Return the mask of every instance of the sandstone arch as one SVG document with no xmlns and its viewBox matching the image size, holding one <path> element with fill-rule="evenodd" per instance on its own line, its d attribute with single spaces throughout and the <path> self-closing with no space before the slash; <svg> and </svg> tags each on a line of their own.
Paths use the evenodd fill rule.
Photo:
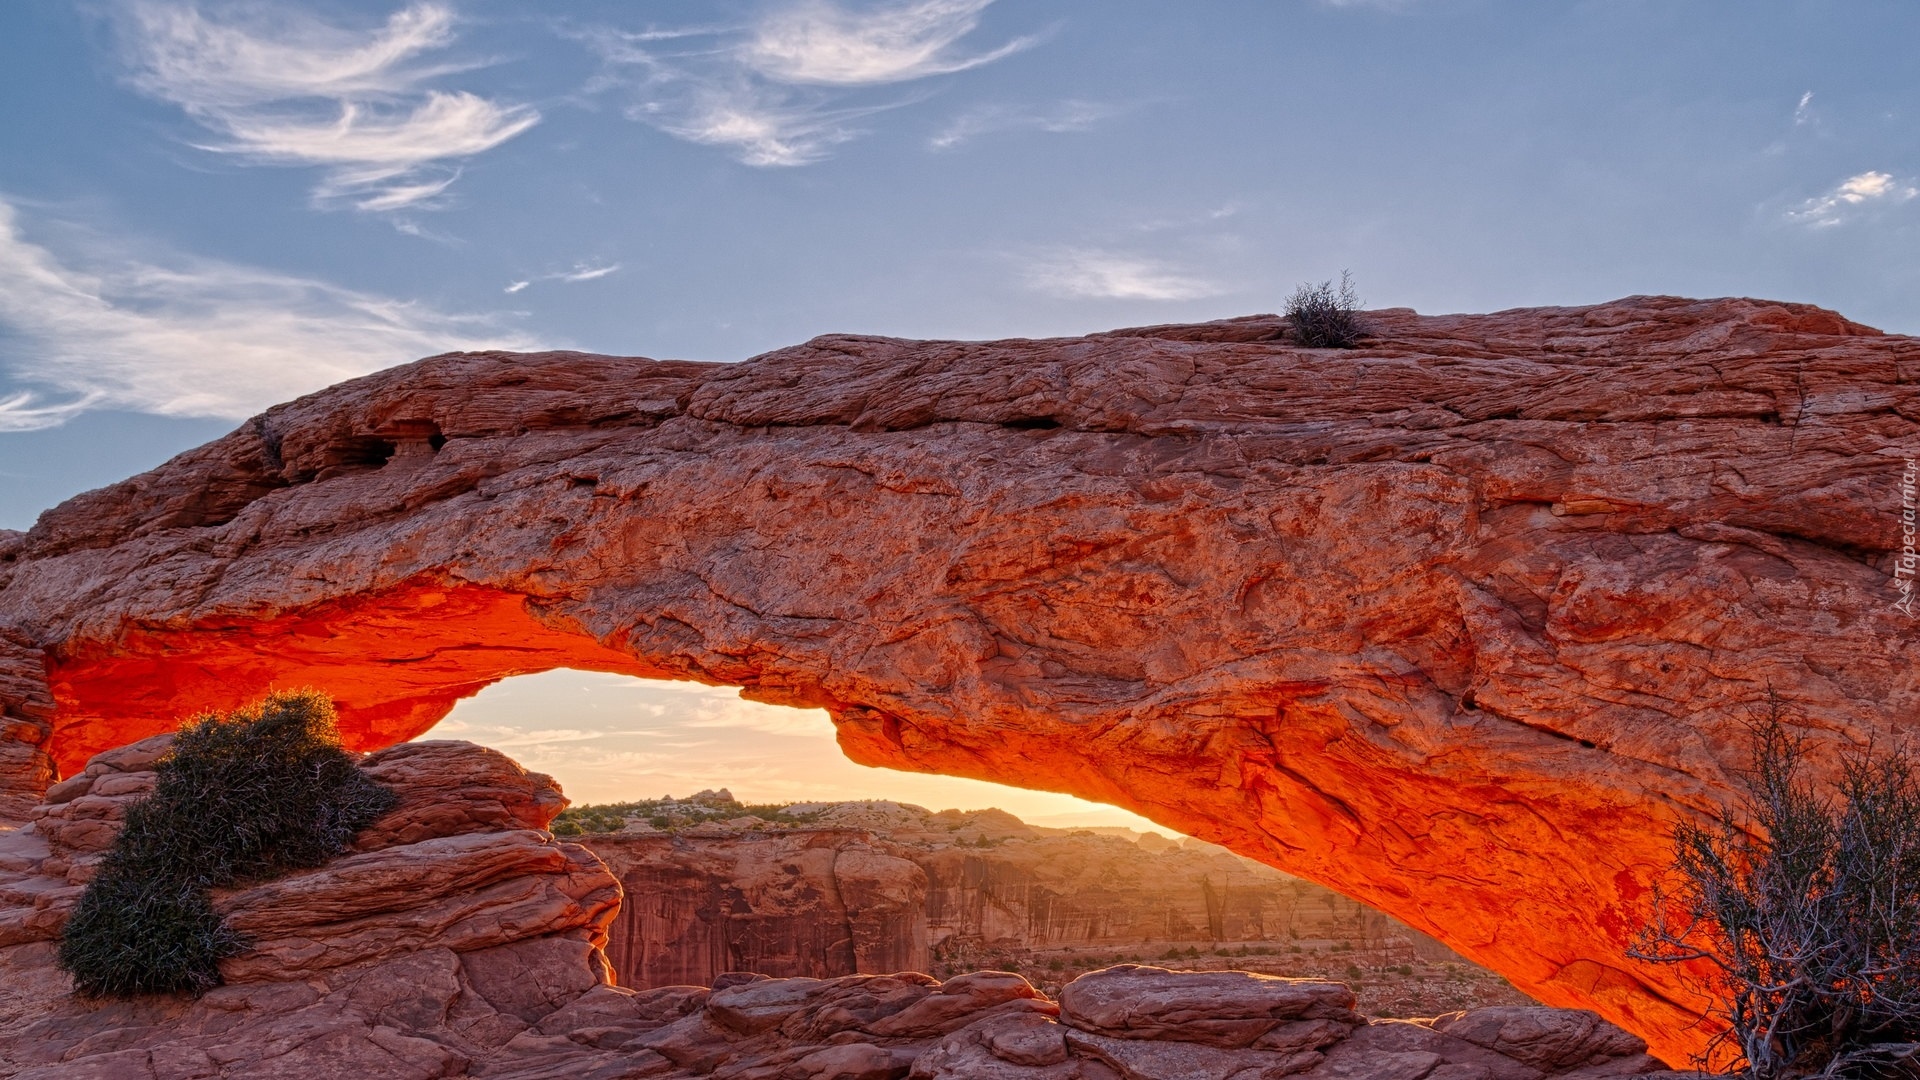
<svg viewBox="0 0 1920 1080">
<path fill-rule="evenodd" d="M 1070 792 L 1119 804 L 1337 888 L 1441 937 L 1549 1004 L 1595 1007 L 1678 1060 L 1703 1038 L 1676 973 L 1619 959 L 1674 818 L 1723 805 L 1737 719 L 1770 682 L 1831 741 L 1920 725 L 1915 622 L 1891 605 L 1901 462 L 1920 451 L 1920 340 L 1882 335 L 1815 308 L 1754 301 L 1635 298 L 1600 306 L 1443 317 L 1374 312 L 1378 336 L 1356 353 L 1292 349 L 1272 316 L 1064 340 L 957 343 L 832 336 L 731 366 L 557 353 L 449 355 L 369 376 L 277 408 L 160 469 L 63 504 L 26 534 L 0 533 L 0 765 L 16 810 L 43 788 L 50 770 L 274 684 L 319 684 L 341 697 L 350 736 L 366 748 L 412 737 L 488 681 L 559 665 L 733 684 L 766 701 L 829 708 L 853 758 Z"/>
</svg>

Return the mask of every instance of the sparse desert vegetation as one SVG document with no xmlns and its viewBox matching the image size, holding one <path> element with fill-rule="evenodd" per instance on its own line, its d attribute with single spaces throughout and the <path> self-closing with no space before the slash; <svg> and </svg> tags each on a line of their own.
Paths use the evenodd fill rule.
<svg viewBox="0 0 1920 1080">
<path fill-rule="evenodd" d="M 1331 279 L 1318 284 L 1304 283 L 1288 298 L 1285 311 L 1297 343 L 1310 348 L 1354 348 L 1367 331 L 1360 317 L 1361 302 L 1348 271 L 1343 269 L 1337 287 Z"/>
<path fill-rule="evenodd" d="M 1065 984 L 1089 972 L 1121 964 L 1151 965 L 1179 971 L 1248 971 L 1284 977 L 1328 979 L 1345 983 L 1355 991 L 1360 1013 L 1379 1019 L 1425 1017 L 1495 1005 L 1531 1005 L 1535 1003 L 1498 974 L 1462 960 L 1416 959 L 1405 945 L 1362 950 L 1347 942 L 1321 940 L 1285 945 L 1270 942 L 1224 945 L 1215 943 L 1173 944 L 1164 950 L 1090 949 L 1000 953 L 979 958 L 977 966 L 1019 972 L 1044 993 L 1054 997 Z M 943 978 L 970 969 L 966 963 L 943 963 L 932 973 Z"/>
<path fill-rule="evenodd" d="M 245 949 L 246 939 L 225 926 L 212 908 L 209 889 L 320 865 L 344 850 L 354 834 L 393 805 L 394 794 L 364 776 L 340 746 L 333 705 L 324 695 L 311 690 L 274 694 L 251 708 L 199 718 L 178 730 L 169 752 L 157 762 L 154 792 L 128 807 L 124 826 L 89 883 L 62 935 L 58 958 L 84 996 L 127 997 L 148 993 L 201 992 L 219 984 L 218 961 Z"/>
<path fill-rule="evenodd" d="M 1652 921 L 1633 955 L 1658 962 L 1704 961 L 1716 972 L 1706 989 L 1717 1001 L 1714 1017 L 1728 1026 L 1701 1058 L 1702 1063 L 1727 1064 L 1755 1080 L 1810 1076 L 1876 1078 L 1920 1076 L 1920 781 L 1913 756 L 1903 747 L 1855 748 L 1841 757 L 1837 782 L 1827 789 L 1810 779 L 1809 743 L 1771 693 L 1766 711 L 1751 727 L 1751 763 L 1741 777 L 1746 789 L 1740 813 L 1709 823 L 1683 822 L 1676 830 L 1674 880 L 1656 896 Z"/>
</svg>

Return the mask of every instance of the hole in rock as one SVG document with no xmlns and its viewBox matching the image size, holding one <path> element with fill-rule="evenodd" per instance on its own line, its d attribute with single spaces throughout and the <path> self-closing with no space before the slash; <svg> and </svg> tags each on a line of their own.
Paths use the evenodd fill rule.
<svg viewBox="0 0 1920 1080">
<path fill-rule="evenodd" d="M 338 476 L 380 468 L 396 455 L 396 443 L 390 439 L 368 435 L 345 439 L 327 448 L 322 457 L 320 466 L 313 479 L 323 481 Z"/>
<path fill-rule="evenodd" d="M 966 779 L 861 766 L 844 757 L 835 741 L 832 722 L 824 711 L 770 705 L 742 699 L 736 689 L 564 669 L 503 680 L 462 702 L 425 738 L 459 738 L 494 747 L 531 769 L 552 775 L 575 806 L 633 801 L 726 788 L 742 803 L 880 800 L 908 803 L 931 808 L 1002 809 L 1028 823 L 1050 827 L 1121 828 L 1174 835 L 1168 829 L 1122 809 L 1069 796 Z"/>
<path fill-rule="evenodd" d="M 1116 808 L 1063 795 L 958 778 L 865 767 L 843 757 L 827 713 L 748 702 L 730 688 L 558 669 L 502 681 L 463 702 L 426 737 L 460 738 L 495 747 L 527 767 L 554 776 L 574 804 L 554 830 L 596 852 L 626 891 L 606 951 L 619 983 L 639 988 L 711 982 L 726 971 L 748 971 L 780 977 L 923 971 L 941 978 L 981 969 L 1016 970 L 1049 995 L 1083 972 L 1122 963 L 1333 978 L 1357 985 L 1362 1009 L 1375 1015 L 1427 1015 L 1485 1004 L 1527 1004 L 1501 977 L 1466 962 L 1443 945 L 1351 899 Z"/>
<path fill-rule="evenodd" d="M 1054 430 L 1062 427 L 1061 422 L 1054 416 L 1038 416 L 1018 418 L 1004 422 L 1003 426 L 1010 429 L 1021 430 Z"/>
</svg>

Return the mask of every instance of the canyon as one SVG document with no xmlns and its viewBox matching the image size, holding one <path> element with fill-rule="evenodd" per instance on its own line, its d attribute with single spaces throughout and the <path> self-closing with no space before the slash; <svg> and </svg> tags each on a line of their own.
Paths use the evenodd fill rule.
<svg viewBox="0 0 1920 1080">
<path fill-rule="evenodd" d="M 1144 834 L 1036 827 L 1001 811 L 938 811 L 887 801 L 802 804 L 754 816 L 722 793 L 703 792 L 686 800 L 662 800 L 567 815 L 555 826 L 606 862 L 628 897 L 610 927 L 606 952 L 618 983 L 636 988 L 709 983 L 729 971 L 812 978 L 912 970 L 948 977 L 983 968 L 1017 972 L 1052 997 L 1078 974 L 1124 962 L 1153 963 L 1176 969 L 1242 969 L 1283 976 L 1316 975 L 1357 982 L 1355 1009 L 1369 1016 L 1409 1016 L 1531 1002 L 1436 941 L 1341 895 L 1201 841 Z M 569 822 L 591 820 L 597 830 L 573 834 Z"/>
<path fill-rule="evenodd" d="M 19 822 L 91 758 L 279 686 L 315 685 L 338 700 L 348 743 L 369 751 L 421 736 L 458 700 L 503 677 L 564 667 L 738 686 L 758 701 L 828 709 L 846 754 L 863 763 L 996 780 L 1107 801 L 1368 903 L 1502 974 L 1542 1003 L 1591 1009 L 1682 1061 L 1708 1037 L 1689 972 L 1623 957 L 1665 867 L 1675 822 L 1716 818 L 1736 802 L 1744 726 L 1772 689 L 1823 764 L 1835 749 L 1913 732 L 1920 706 L 1912 617 L 1897 608 L 1898 475 L 1920 451 L 1920 344 L 1802 304 L 1637 296 L 1601 305 L 1442 316 L 1376 310 L 1358 350 L 1296 348 L 1273 315 L 1046 340 L 935 343 L 837 334 L 730 365 L 563 353 L 444 355 L 354 380 L 276 408 L 151 472 L 67 501 L 25 533 L 0 532 L 0 814 Z"/>
<path fill-rule="evenodd" d="M 623 892 L 593 853 L 545 830 L 565 802 L 553 782 L 486 748 L 449 740 L 402 744 L 363 758 L 361 768 L 399 797 L 395 807 L 358 834 L 349 851 L 319 867 L 215 891 L 214 909 L 249 945 L 220 963 L 222 984 L 203 994 L 92 1000 L 75 994 L 53 960 L 60 928 L 134 803 L 155 787 L 155 766 L 172 739 L 163 734 L 97 756 L 29 812 L 26 826 L 0 829 L 0 1075 L 13 1080 L 160 1080 L 492 1077 L 509 1080 L 1263 1080 L 1297 1075 L 1314 1080 L 1598 1080 L 1667 1074 L 1642 1041 L 1591 1014 L 1524 1006 L 1456 1012 L 1423 1021 L 1366 1021 L 1347 988 L 1335 982 L 1119 964 L 1075 978 L 1050 999 L 1014 972 L 974 971 L 940 980 L 916 971 L 817 978 L 727 972 L 706 983 L 640 990 L 616 985 L 602 948 Z"/>
</svg>

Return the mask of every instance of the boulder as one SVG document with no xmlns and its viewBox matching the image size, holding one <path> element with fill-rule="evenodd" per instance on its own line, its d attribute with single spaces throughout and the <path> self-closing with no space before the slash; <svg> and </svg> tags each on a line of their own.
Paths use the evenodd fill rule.
<svg viewBox="0 0 1920 1080">
<path fill-rule="evenodd" d="M 1084 975 L 1068 984 L 1060 995 L 1061 1021 L 1080 1031 L 1103 1037 L 1188 1042 L 1231 1048 L 1245 1048 L 1268 1043 L 1308 1050 L 1339 1040 L 1366 1020 L 1353 1011 L 1355 996 L 1346 985 L 1320 980 L 1279 978 L 1238 971 L 1180 972 L 1145 965 L 1121 965 Z"/>
</svg>

